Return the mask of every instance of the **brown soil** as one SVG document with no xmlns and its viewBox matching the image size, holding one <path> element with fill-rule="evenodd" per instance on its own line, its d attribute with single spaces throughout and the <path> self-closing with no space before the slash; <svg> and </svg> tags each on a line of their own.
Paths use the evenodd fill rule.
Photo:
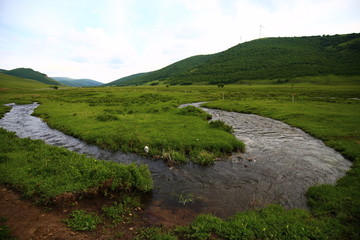
<svg viewBox="0 0 360 240">
<path fill-rule="evenodd" d="M 109 221 L 99 225 L 95 231 L 87 232 L 81 232 L 73 231 L 67 227 L 63 220 L 69 217 L 70 213 L 77 208 L 100 213 L 101 206 L 111 204 L 109 199 L 97 196 L 90 199 L 86 199 L 66 207 L 53 207 L 51 210 L 44 207 L 34 205 L 31 201 L 21 199 L 21 195 L 13 190 L 0 186 L 0 216 L 7 219 L 5 225 L 9 227 L 12 232 L 12 236 L 16 237 L 20 239 L 33 240 L 54 239 L 59 240 L 63 239 L 69 240 L 74 239 L 78 240 L 107 239 L 133 239 L 137 231 L 143 227 L 150 226 L 143 219 L 144 214 L 141 209 L 134 210 L 133 217 L 131 217 L 125 222 L 114 225 Z"/>
</svg>

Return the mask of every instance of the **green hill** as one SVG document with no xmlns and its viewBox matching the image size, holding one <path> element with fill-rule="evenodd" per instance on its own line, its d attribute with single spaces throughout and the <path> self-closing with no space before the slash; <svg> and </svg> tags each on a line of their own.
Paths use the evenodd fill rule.
<svg viewBox="0 0 360 240">
<path fill-rule="evenodd" d="M 53 79 L 49 78 L 47 75 L 34 70 L 29 68 L 18 68 L 12 70 L 1 72 L 4 74 L 5 74 L 22 78 L 30 79 L 35 80 L 39 82 L 51 85 L 63 85 Z"/>
<path fill-rule="evenodd" d="M 121 86 L 124 82 L 124 86 L 127 85 L 128 85 L 127 82 L 132 79 L 140 79 L 137 81 L 141 82 L 141 77 L 142 75 L 151 74 L 151 72 L 147 72 L 149 73 L 139 73 L 124 77 L 109 83 L 105 84 L 105 86 Z"/>
<path fill-rule="evenodd" d="M 39 82 L 35 80 L 22 78 L 0 73 L 0 89 L 26 89 L 45 88 L 49 88 L 49 85 L 42 83 Z"/>
<path fill-rule="evenodd" d="M 103 85 L 103 83 L 90 79 L 75 79 L 64 77 L 53 77 L 51 78 L 63 84 L 68 86 L 79 87 L 90 87 Z"/>
<path fill-rule="evenodd" d="M 159 70 L 124 80 L 124 77 L 107 85 L 130 85 L 141 84 L 157 80 L 162 81 L 167 84 L 215 83 L 239 83 L 250 80 L 261 80 L 270 79 L 287 80 L 291 78 L 307 76 L 317 76 L 333 74 L 338 75 L 360 75 L 360 34 L 347 34 L 343 35 L 300 37 L 272 38 L 267 38 L 259 39 L 237 45 L 225 51 L 211 55 L 191 57 L 175 63 Z"/>
<path fill-rule="evenodd" d="M 213 55 L 199 55 L 197 56 L 193 56 L 177 62 L 161 69 L 156 71 L 146 73 L 142 73 L 136 74 L 119 79 L 110 83 L 106 84 L 106 86 L 121 86 L 132 85 L 143 84 L 149 82 L 156 81 L 160 81 L 171 82 L 179 76 L 186 72 L 191 70 L 193 67 L 203 63 Z M 186 82 L 182 83 L 186 85 Z"/>
</svg>

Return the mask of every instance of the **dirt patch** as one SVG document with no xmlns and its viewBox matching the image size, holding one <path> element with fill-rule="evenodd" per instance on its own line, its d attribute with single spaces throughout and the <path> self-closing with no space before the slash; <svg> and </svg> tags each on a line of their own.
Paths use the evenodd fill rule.
<svg viewBox="0 0 360 240">
<path fill-rule="evenodd" d="M 87 232 L 77 232 L 70 230 L 62 220 L 68 218 L 73 209 L 84 209 L 90 211 L 99 213 L 102 206 L 110 203 L 111 200 L 101 197 L 96 197 L 89 199 L 85 199 L 70 207 L 57 207 L 52 209 L 48 209 L 35 205 L 30 201 L 22 199 L 20 194 L 10 189 L 0 186 L 0 201 L 1 207 L 0 216 L 7 218 L 6 225 L 12 230 L 12 236 L 22 239 L 42 240 L 45 239 L 69 240 L 73 239 L 80 240 L 107 239 L 133 239 L 138 230 L 149 225 L 147 222 L 143 221 L 143 214 L 141 210 L 134 211 L 133 217 L 131 220 L 114 225 L 110 221 L 100 224 L 95 231 Z"/>
</svg>

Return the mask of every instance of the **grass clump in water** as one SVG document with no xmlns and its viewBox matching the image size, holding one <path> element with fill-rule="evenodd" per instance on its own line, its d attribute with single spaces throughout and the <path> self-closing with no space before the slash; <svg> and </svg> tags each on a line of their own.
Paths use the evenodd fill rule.
<svg viewBox="0 0 360 240">
<path fill-rule="evenodd" d="M 178 163 L 176 164 L 187 163 L 189 161 L 185 154 L 178 152 L 180 151 L 169 150 L 167 151 L 163 151 L 162 155 L 165 160 L 169 163 Z"/>
<path fill-rule="evenodd" d="M 196 150 L 198 151 L 194 151 L 191 153 L 192 155 L 191 157 L 192 161 L 200 165 L 209 165 L 213 164 L 214 160 L 216 157 L 217 156 L 213 153 L 209 152 L 205 150 Z"/>
<path fill-rule="evenodd" d="M 134 209 L 139 209 L 141 204 L 140 201 L 140 197 L 123 196 L 121 201 L 115 202 L 111 205 L 110 206 L 106 206 L 106 205 L 102 207 L 102 211 L 103 211 L 105 216 L 110 219 L 114 223 L 118 223 L 124 221 L 128 218 L 133 216 L 133 213 L 132 213 Z"/>
</svg>

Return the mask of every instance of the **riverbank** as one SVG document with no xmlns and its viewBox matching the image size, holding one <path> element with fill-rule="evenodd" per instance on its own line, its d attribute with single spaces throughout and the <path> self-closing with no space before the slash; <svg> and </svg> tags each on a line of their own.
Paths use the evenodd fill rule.
<svg viewBox="0 0 360 240">
<path fill-rule="evenodd" d="M 36 103 L 27 105 L 13 105 L 13 109 L 0 121 L 0 126 L 10 131 L 15 131 L 19 137 L 44 140 L 47 144 L 64 147 L 73 151 L 101 159 L 130 164 L 135 162 L 141 166 L 147 166 L 151 173 L 155 188 L 145 210 L 154 221 L 160 224 L 171 225 L 188 223 L 201 213 L 211 213 L 224 218 L 231 216 L 235 212 L 243 211 L 258 207 L 264 207 L 270 204 L 280 204 L 288 209 L 295 208 L 307 209 L 307 203 L 305 194 L 309 186 L 321 184 L 334 184 L 338 178 L 343 177 L 351 164 L 339 154 L 300 130 L 275 120 L 258 116 L 211 109 L 203 109 L 217 121 L 226 122 L 233 130 L 236 137 L 247 143 L 248 147 L 245 153 L 235 152 L 229 159 L 225 159 L 205 168 L 195 166 L 191 164 L 168 167 L 162 162 L 120 152 L 113 153 L 85 143 L 77 139 L 50 128 L 42 120 L 30 115 L 39 105 Z M 182 205 L 181 201 L 186 201 L 186 207 Z M 191 105 L 199 107 L 200 103 Z"/>
</svg>

